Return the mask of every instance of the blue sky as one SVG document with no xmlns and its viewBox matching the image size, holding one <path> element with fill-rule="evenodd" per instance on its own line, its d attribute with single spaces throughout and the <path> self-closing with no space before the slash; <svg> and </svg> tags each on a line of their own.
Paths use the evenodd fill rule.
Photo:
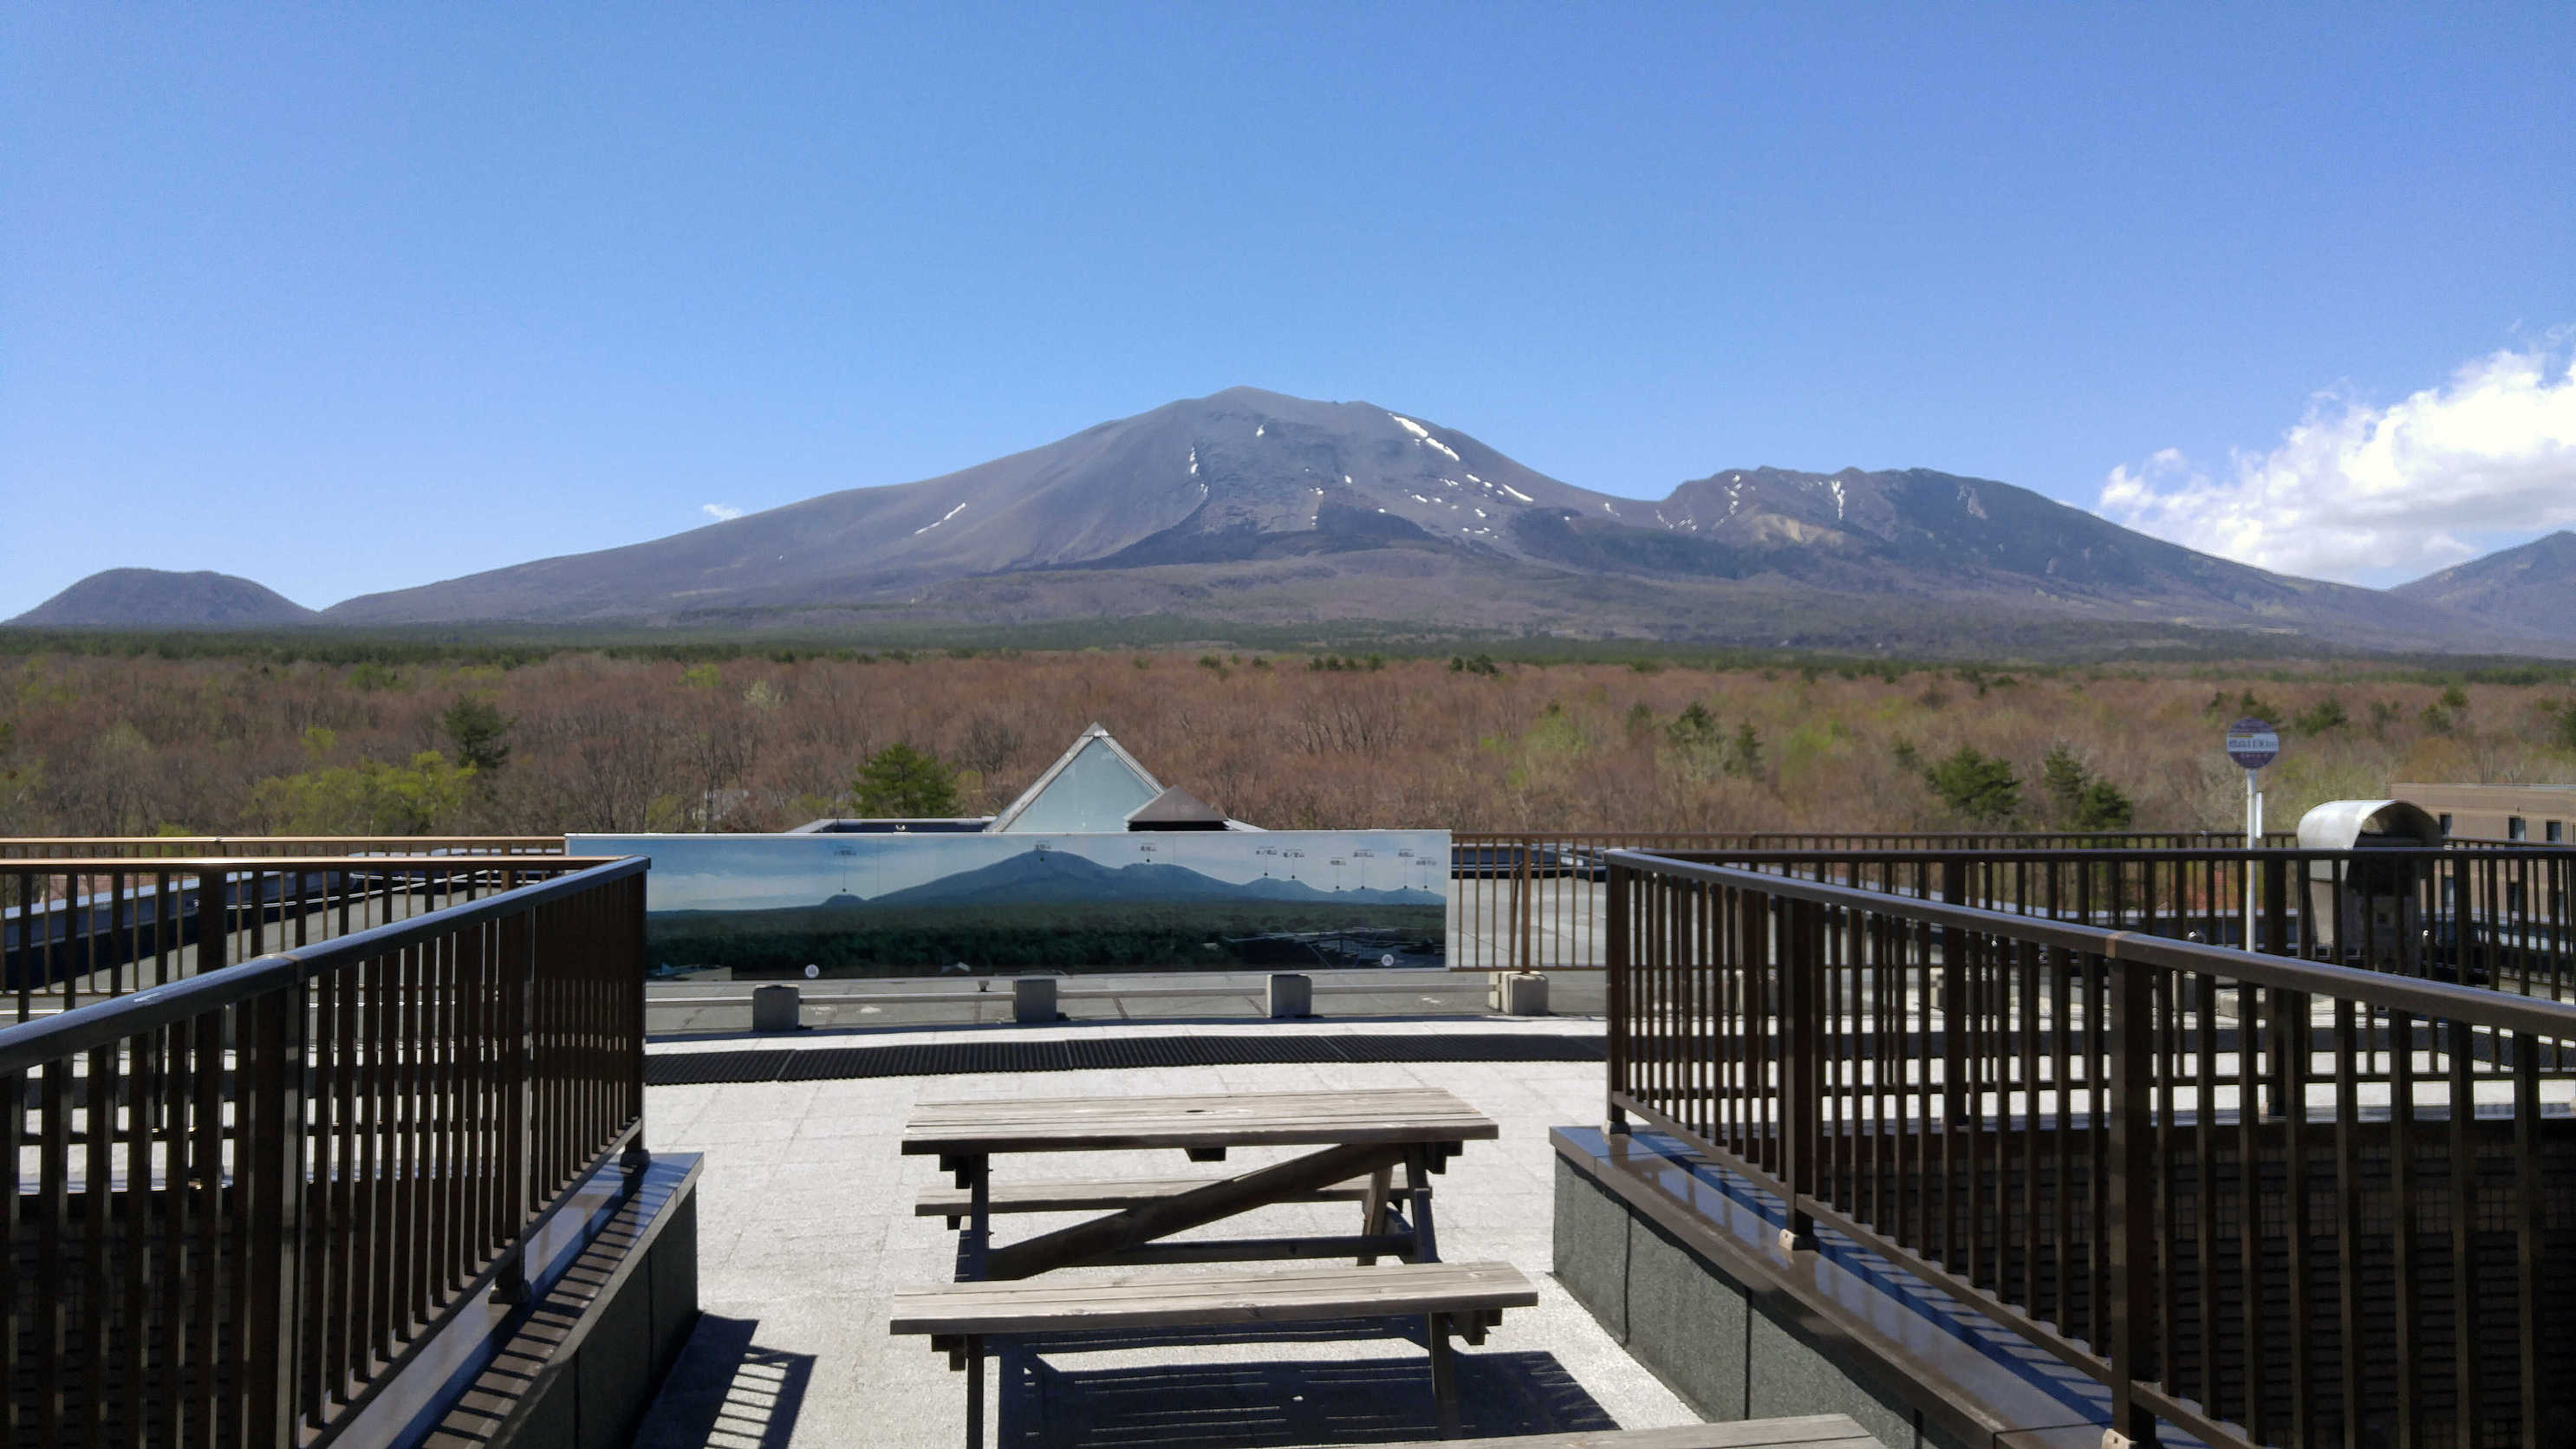
<svg viewBox="0 0 2576 1449">
<path fill-rule="evenodd" d="M 1727 466 L 1925 466 L 2007 480 L 2256 563 L 2380 582 L 2576 520 L 2576 10 L 2562 4 L 2459 7 L 1224 6 L 980 7 L 8 7 L 0 37 L 0 617 L 102 566 L 220 567 L 314 604 L 537 557 L 634 541 L 834 489 L 921 478 L 1234 383 L 1377 403 L 1460 429 L 1568 482 L 1644 496 Z"/>
</svg>

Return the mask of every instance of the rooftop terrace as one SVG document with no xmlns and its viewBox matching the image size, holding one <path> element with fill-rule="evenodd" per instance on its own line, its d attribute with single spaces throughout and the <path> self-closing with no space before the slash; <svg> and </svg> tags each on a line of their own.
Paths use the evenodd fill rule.
<svg viewBox="0 0 2576 1449">
<path fill-rule="evenodd" d="M 887 1329 L 892 1295 L 975 1271 L 972 1249 L 914 1198 L 968 1177 L 968 1164 L 899 1151 L 905 1121 L 937 1101 L 1441 1087 L 1496 1124 L 1438 1177 L 1440 1257 L 1497 1261 L 1535 1281 L 1537 1298 L 1457 1357 L 1467 1433 L 1525 1435 L 1827 1411 L 1850 1412 L 1889 1449 L 2092 1449 L 2110 1434 L 2180 1444 L 2564 1449 L 2576 1431 L 2551 1348 L 2576 1332 L 2576 851 L 2536 847 L 2243 851 L 2191 841 L 1848 841 L 1488 842 L 1462 869 L 1489 901 L 1480 939 L 1528 965 L 1548 941 L 1605 969 L 1560 977 L 1554 1017 L 1500 1017 L 1480 973 L 1316 972 L 1316 1018 L 1272 1021 L 1252 973 L 1068 978 L 1061 1022 L 1014 1024 L 1007 994 L 971 982 L 817 983 L 797 1030 L 750 1033 L 744 982 L 645 986 L 643 862 L 518 853 L 246 855 L 7 862 L 5 968 L 16 1024 L 0 1027 L 0 1156 L 13 1170 L 4 1353 L 11 1443 L 954 1444 L 968 1412 L 949 1358 Z M 1431 1438 L 1441 1426 L 1421 1345 L 1297 1332 L 1246 1343 L 1189 1335 L 1039 1356 L 1026 1381 L 998 1380 L 1012 1444 L 1365 1444 Z M 1253 1231 L 1283 1238 L 1351 1233 L 1349 1201 L 1263 1206 Z M 1171 1176 L 1170 1148 L 1088 1154 L 1086 1175 Z M 1231 1268 L 1185 1261 L 1195 1228 L 1154 1269 L 1176 1284 Z M 1013 1243 L 1083 1215 L 1028 1214 L 1007 1223 Z M 1077 1265 L 1040 1276 L 1078 1287 L 1111 1270 Z M 1226 1175 L 1289 1155 L 1237 1147 Z"/>
</svg>

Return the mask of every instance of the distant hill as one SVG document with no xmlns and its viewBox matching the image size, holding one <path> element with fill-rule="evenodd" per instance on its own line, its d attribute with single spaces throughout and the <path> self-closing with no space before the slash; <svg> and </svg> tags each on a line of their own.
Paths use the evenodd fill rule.
<svg viewBox="0 0 2576 1449">
<path fill-rule="evenodd" d="M 1660 502 L 1616 498 L 1543 476 L 1460 430 L 1364 402 L 1320 402 L 1241 387 L 1100 425 L 1040 448 L 922 482 L 839 492 L 628 547 L 554 558 L 333 605 L 329 622 L 396 626 L 470 621 L 611 622 L 729 629 L 955 622 L 990 627 L 1156 615 L 1264 626 L 1377 625 L 1428 632 L 1483 631 L 1833 647 L 2013 649 L 2076 625 L 2090 648 L 2111 641 L 2204 643 L 2207 630 L 2375 648 L 2520 648 L 2541 637 L 2517 622 L 2479 623 L 2423 601 L 2271 574 L 2160 542 L 2013 485 L 1934 472 L 1732 470 L 1685 483 Z"/>
<path fill-rule="evenodd" d="M 1177 865 L 1145 863 L 1111 868 L 1069 851 L 1032 849 L 993 864 L 880 895 L 866 903 L 872 906 L 955 906 L 989 904 L 1075 904 L 1214 901 L 1251 899 L 1296 903 L 1335 902 L 1354 905 L 1439 905 L 1443 897 L 1420 890 L 1347 889 L 1336 892 L 1295 881 L 1269 878 L 1242 884 L 1229 883 Z"/>
<path fill-rule="evenodd" d="M 2391 590 L 2398 597 L 2436 606 L 2473 619 L 2514 625 L 2561 639 L 2576 640 L 2576 532 L 2562 531 L 2458 565 Z"/>
<path fill-rule="evenodd" d="M 210 571 L 178 572 L 141 568 L 118 568 L 91 574 L 8 623 L 15 626 L 72 629 L 235 629 L 314 624 L 321 616 L 248 579 Z"/>
</svg>

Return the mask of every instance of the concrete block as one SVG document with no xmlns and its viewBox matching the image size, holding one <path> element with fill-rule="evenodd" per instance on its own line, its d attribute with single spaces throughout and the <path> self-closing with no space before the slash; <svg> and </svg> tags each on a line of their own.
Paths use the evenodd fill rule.
<svg viewBox="0 0 2576 1449">
<path fill-rule="evenodd" d="M 1752 1315 L 1747 1356 L 1746 1417 L 1780 1417 L 1824 1413 L 1846 1413 L 1889 1449 L 1918 1449 L 1917 1412 L 1892 1388 L 1870 1384 L 1845 1369 L 1793 1327 L 1765 1314 Z"/>
<path fill-rule="evenodd" d="M 596 1316 L 569 1375 L 576 1383 L 578 1427 L 575 1449 L 618 1449 L 631 1443 L 655 1389 L 648 1279 L 630 1275 L 616 1298 Z"/>
<path fill-rule="evenodd" d="M 1302 974 L 1276 973 L 1268 977 L 1267 1014 L 1270 1019 L 1299 1018 L 1312 1016 L 1312 978 Z"/>
<path fill-rule="evenodd" d="M 649 1275 L 652 1331 L 652 1367 L 657 1379 L 669 1369 L 696 1326 L 699 1317 L 697 1239 L 697 1195 L 693 1190 L 684 1201 L 676 1205 L 656 1238 L 645 1266 Z"/>
<path fill-rule="evenodd" d="M 1749 1321 L 1757 1319 L 1742 1288 L 1651 1223 L 1639 1220 L 1632 1224 L 1627 1267 L 1628 1347 L 1708 1420 L 1725 1422 L 1750 1417 L 1747 1352 Z"/>
<path fill-rule="evenodd" d="M 800 1029 L 801 991 L 794 985 L 762 985 L 753 990 L 753 1030 L 761 1033 L 792 1032 Z"/>
<path fill-rule="evenodd" d="M 1542 974 L 1534 972 L 1495 973 L 1489 998 L 1492 1009 L 1512 1016 L 1536 1016 L 1549 1014 L 1549 979 Z"/>
<path fill-rule="evenodd" d="M 1058 1018 L 1057 1001 L 1058 979 L 1053 977 L 1032 976 L 1015 978 L 1012 983 L 1013 995 L 1013 1020 L 1020 1024 L 1054 1023 Z"/>
<path fill-rule="evenodd" d="M 1552 1270 L 1562 1286 L 1599 1321 L 1614 1340 L 1624 1343 L 1628 1340 L 1628 1263 L 1631 1216 L 1625 1205 L 1560 1158 L 1555 1163 Z"/>
</svg>

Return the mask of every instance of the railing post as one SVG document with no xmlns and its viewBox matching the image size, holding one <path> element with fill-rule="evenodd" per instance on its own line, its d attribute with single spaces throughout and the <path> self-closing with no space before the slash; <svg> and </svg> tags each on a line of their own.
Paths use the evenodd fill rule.
<svg viewBox="0 0 2576 1449">
<path fill-rule="evenodd" d="M 236 1072 L 235 1110 L 244 1130 L 236 1151 L 250 1159 L 240 1178 L 248 1216 L 249 1280 L 258 1296 L 250 1306 L 250 1341 L 245 1346 L 248 1443 L 268 1449 L 295 1449 L 301 1441 L 299 1376 L 303 1322 L 301 1272 L 305 1259 L 307 986 L 302 981 L 255 998 L 236 1009 L 244 1016 L 241 1059 Z"/>
<path fill-rule="evenodd" d="M 2288 862 L 2275 855 L 2263 861 L 2264 895 L 2264 950 L 2269 954 L 2288 956 L 2295 955 L 2288 943 Z"/>
<path fill-rule="evenodd" d="M 1605 1123 L 1609 1132 L 1622 1135 L 1628 1131 L 1626 1115 L 1614 1098 L 1630 1089 L 1628 1074 L 1629 1016 L 1628 1006 L 1631 945 L 1630 913 L 1634 874 L 1628 865 L 1613 860 L 1608 869 L 1608 923 L 1606 949 L 1608 1031 L 1607 1060 L 1608 1103 Z"/>
<path fill-rule="evenodd" d="M 496 1302 L 513 1305 L 525 1302 L 530 1294 L 524 1253 L 527 1224 L 534 1210 L 535 1054 L 535 944 L 530 913 L 522 911 L 498 921 L 499 941 L 495 969 L 499 997 L 516 1028 L 508 1031 L 509 1059 L 505 1071 L 504 1133 L 502 1171 L 505 1178 L 505 1217 L 511 1237 L 506 1260 L 496 1277 L 493 1295 Z"/>
<path fill-rule="evenodd" d="M 1514 970 L 1529 971 L 1532 957 L 1530 933 L 1530 920 L 1534 887 L 1530 858 L 1536 846 L 1532 838 L 1524 835 L 1516 851 L 1513 899 L 1513 958 Z"/>
<path fill-rule="evenodd" d="M 196 974 L 203 974 L 228 964 L 228 935 L 225 925 L 225 874 L 218 870 L 196 872 L 198 891 L 197 917 Z"/>
<path fill-rule="evenodd" d="M 1787 1223 L 1779 1238 L 1783 1248 L 1794 1253 L 1816 1247 L 1814 1221 L 1803 1205 L 1817 1193 L 1821 1147 L 1823 914 L 1823 906 L 1803 900 L 1784 900 L 1783 943 L 1777 959 L 1784 1045 L 1781 1082 L 1782 1178 L 1788 1190 Z"/>
<path fill-rule="evenodd" d="M 2161 1378 L 2156 1361 L 2155 1225 L 2154 1088 L 2155 1031 L 2152 968 L 2105 957 L 2103 963 L 2111 978 L 2111 1076 L 2109 1176 L 2105 1233 L 2109 1255 L 2112 1418 L 2104 1437 L 2105 1449 L 2134 1449 L 2156 1442 L 2156 1418 L 2136 1401 L 2135 1386 Z"/>
<path fill-rule="evenodd" d="M 1940 1009 L 1942 1015 L 1943 1095 L 1946 1123 L 1959 1124 L 1972 1120 L 1967 1085 L 1968 1070 L 1964 1004 L 1963 935 L 1955 926 L 1940 927 L 1941 956 Z M 1967 886 L 1964 862 L 1946 858 L 1939 865 L 1939 887 L 1943 903 L 1962 904 Z"/>
<path fill-rule="evenodd" d="M 614 956 L 611 963 L 612 990 L 625 994 L 627 1009 L 624 1020 L 632 1042 L 626 1065 L 634 1112 L 634 1131 L 621 1156 L 620 1165 L 625 1177 L 624 1189 L 632 1194 L 652 1161 L 644 1130 L 645 1011 L 644 990 L 645 959 L 643 934 L 645 902 L 643 877 L 635 877 L 620 883 L 622 888 L 606 907 L 614 916 Z"/>
</svg>

